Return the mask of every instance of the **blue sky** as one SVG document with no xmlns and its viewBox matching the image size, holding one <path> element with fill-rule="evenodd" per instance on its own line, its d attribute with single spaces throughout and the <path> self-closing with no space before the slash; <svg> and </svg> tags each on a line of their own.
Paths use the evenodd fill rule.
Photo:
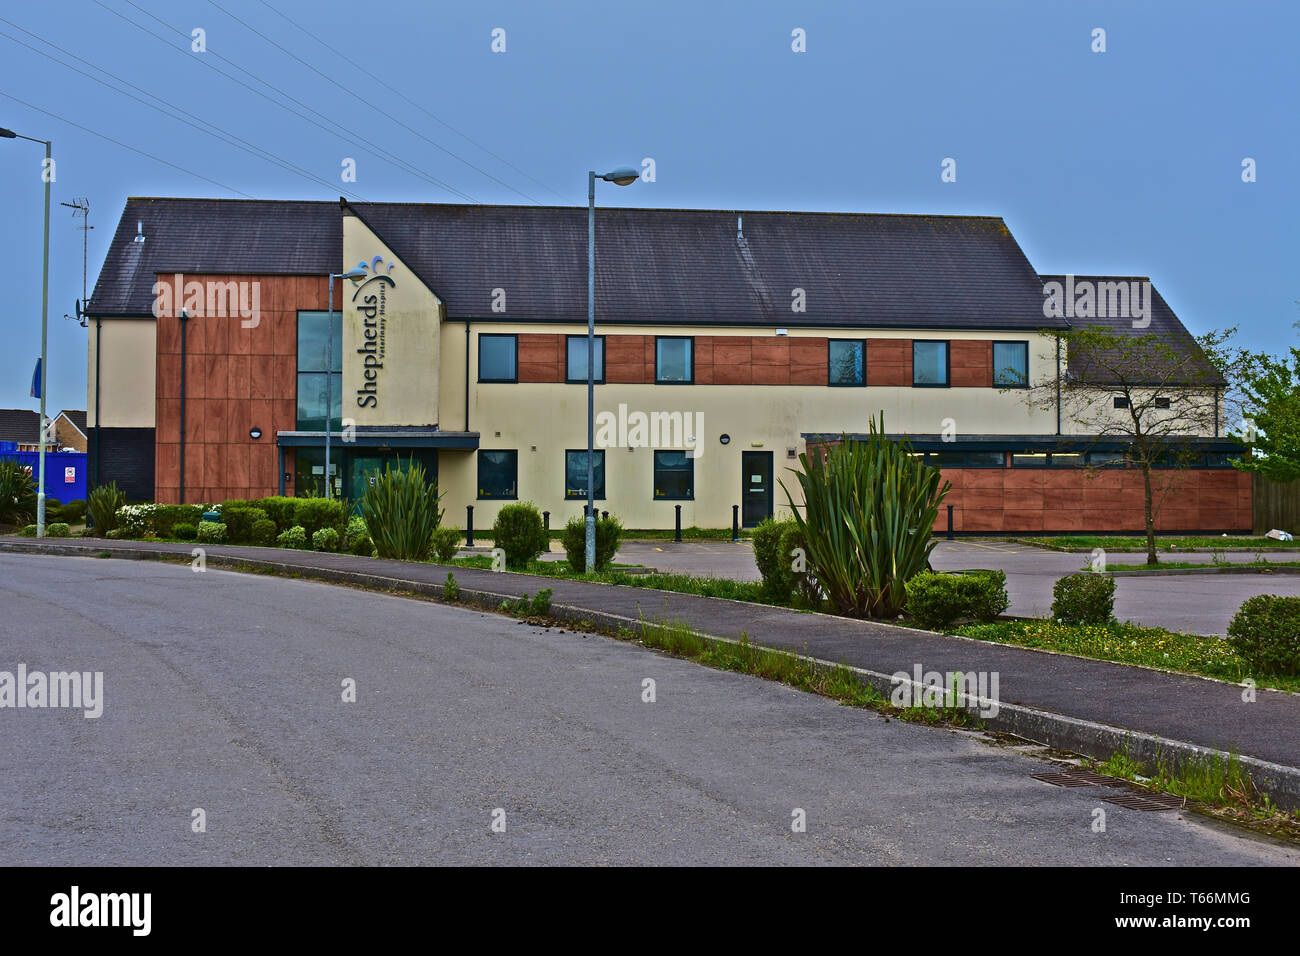
<svg viewBox="0 0 1300 956">
<path fill-rule="evenodd" d="M 0 102 L 0 125 L 55 143 L 48 407 L 85 408 L 86 333 L 64 316 L 82 292 L 82 235 L 63 201 L 90 198 L 90 287 L 128 195 L 336 199 L 344 191 L 369 200 L 583 204 L 587 169 L 655 161 L 656 182 L 600 189 L 602 205 L 1001 215 L 1039 272 L 1147 275 L 1193 333 L 1239 325 L 1241 345 L 1278 352 L 1296 341 L 1300 126 L 1296 119 L 1300 5 L 1283 2 L 793 2 L 640 2 L 613 16 L 611 4 L 576 2 L 393 2 L 371 5 L 320 0 L 65 0 L 45 5 L 6 5 L 0 18 L 0 88 Z M 1 259 L 12 268 L 0 355 L 0 407 L 37 407 L 27 392 L 39 344 L 42 188 L 39 145 L 0 139 Z M 298 175 L 175 121 L 15 42 L 10 37 L 106 80 L 95 66 L 174 105 L 324 181 Z M 346 129 L 335 135 L 273 104 L 287 95 Z M 325 48 L 277 13 L 299 22 L 358 65 Z M 957 182 L 941 182 L 940 163 L 956 159 Z M 340 181 L 345 157 L 357 160 L 356 183 Z M 207 53 L 191 52 L 191 31 L 205 30 Z M 1257 182 L 1241 182 L 1244 157 L 1257 163 Z M 1106 53 L 1091 51 L 1093 29 L 1106 30 Z M 70 123 L 100 132 L 155 158 L 109 143 Z M 791 51 L 795 28 L 806 31 L 806 53 Z M 496 28 L 505 30 L 505 53 L 491 51 Z M 222 76 L 230 72 L 265 97 Z"/>
</svg>

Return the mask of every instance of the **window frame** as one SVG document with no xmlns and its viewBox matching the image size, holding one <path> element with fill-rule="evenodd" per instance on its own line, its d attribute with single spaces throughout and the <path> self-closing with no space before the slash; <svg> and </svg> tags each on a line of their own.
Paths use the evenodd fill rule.
<svg viewBox="0 0 1300 956">
<path fill-rule="evenodd" d="M 863 338 L 828 338 L 827 343 L 827 362 L 828 374 L 827 383 L 828 387 L 866 387 L 867 381 L 867 340 Z M 834 365 L 831 359 L 832 346 L 836 343 L 852 343 L 860 346 L 862 360 L 861 365 L 862 369 L 861 380 L 856 382 L 835 382 L 832 377 Z"/>
<path fill-rule="evenodd" d="M 671 386 L 688 385 L 695 385 L 695 352 L 694 348 L 695 336 L 665 335 L 655 335 L 655 361 L 654 384 Z M 683 340 L 689 342 L 689 363 L 688 376 L 683 380 L 662 380 L 660 376 L 660 342 L 666 340 Z"/>
<path fill-rule="evenodd" d="M 912 387 L 917 388 L 951 388 L 951 340 L 927 339 L 912 339 L 913 354 L 912 359 L 912 368 L 913 372 Z M 940 344 L 944 346 L 944 381 L 940 383 L 917 383 L 916 378 L 916 348 L 918 344 Z"/>
<path fill-rule="evenodd" d="M 479 449 L 476 458 L 476 480 L 477 500 L 492 500 L 511 501 L 519 499 L 519 457 L 518 449 Z M 485 453 L 504 453 L 513 456 L 514 468 L 514 493 L 509 495 L 500 495 L 484 494 L 482 483 L 482 477 L 483 455 Z"/>
<path fill-rule="evenodd" d="M 314 309 L 304 309 L 295 311 L 295 429 L 303 431 L 336 431 L 342 428 L 342 398 L 343 394 L 342 375 L 342 312 Z M 304 315 L 318 322 L 322 317 L 329 326 L 329 335 L 333 336 L 334 319 L 337 319 L 339 333 L 338 348 L 333 349 L 333 360 L 338 366 L 338 370 L 331 370 L 320 367 L 304 367 L 303 362 L 302 336 Z M 337 401 L 339 408 L 339 417 L 336 421 L 332 415 L 333 409 L 326 409 L 323 425 L 319 429 L 303 425 L 304 421 L 310 421 L 299 416 L 304 391 L 301 380 L 304 375 L 319 376 L 333 376 L 331 383 L 331 406 Z"/>
<path fill-rule="evenodd" d="M 695 459 L 686 450 L 666 449 L 652 451 L 652 500 L 657 501 L 693 501 L 695 497 Z M 664 454 L 680 454 L 689 465 L 690 485 L 690 493 L 684 496 L 678 495 L 656 495 L 657 475 L 660 471 L 659 456 Z M 679 471 L 682 469 L 670 469 L 674 471 Z"/>
<path fill-rule="evenodd" d="M 565 334 L 565 360 L 564 380 L 565 384 L 587 384 L 587 377 L 573 378 L 570 374 L 570 366 L 569 345 L 572 340 L 581 340 L 585 345 L 587 334 Z M 606 384 L 607 347 L 605 342 L 606 336 L 602 334 L 594 336 L 599 344 L 599 352 L 601 368 L 601 374 L 594 378 L 594 384 Z"/>
<path fill-rule="evenodd" d="M 594 449 L 593 454 L 601 469 L 601 481 L 598 485 L 592 500 L 602 501 L 606 499 L 606 494 L 608 477 L 606 449 Z M 572 454 L 586 455 L 587 449 L 564 449 L 564 497 L 566 501 L 587 501 L 587 495 L 584 490 L 572 495 L 569 490 L 568 473 L 568 456 Z"/>
<path fill-rule="evenodd" d="M 1029 385 L 1029 340 L 993 340 L 991 347 L 993 388 L 1022 388 L 1027 389 Z M 999 368 L 996 356 L 999 345 L 1017 345 L 1024 348 L 1024 378 L 1022 382 L 1008 383 L 998 381 Z"/>
<path fill-rule="evenodd" d="M 478 382 L 490 384 L 498 383 L 503 384 L 517 384 L 519 371 L 519 335 L 515 333 L 493 333 L 479 332 L 478 337 Z M 485 338 L 494 339 L 513 339 L 513 361 L 514 373 L 512 378 L 484 378 L 483 373 L 482 343 Z"/>
</svg>

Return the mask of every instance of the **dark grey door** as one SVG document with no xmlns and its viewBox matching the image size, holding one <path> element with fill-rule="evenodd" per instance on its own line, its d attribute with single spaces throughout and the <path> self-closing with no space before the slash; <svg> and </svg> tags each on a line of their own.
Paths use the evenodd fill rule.
<svg viewBox="0 0 1300 956">
<path fill-rule="evenodd" d="M 744 451 L 742 455 L 742 523 L 744 527 L 752 527 L 773 514 L 774 495 L 773 482 L 773 453 L 765 451 Z"/>
</svg>

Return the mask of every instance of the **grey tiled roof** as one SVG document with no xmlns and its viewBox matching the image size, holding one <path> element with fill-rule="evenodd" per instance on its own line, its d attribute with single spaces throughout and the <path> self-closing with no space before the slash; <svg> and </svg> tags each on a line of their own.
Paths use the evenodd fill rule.
<svg viewBox="0 0 1300 956">
<path fill-rule="evenodd" d="M 597 310 L 601 322 L 890 328 L 1036 328 L 1065 325 L 1043 318 L 1040 280 L 1000 218 L 988 217 L 604 208 L 597 211 Z M 560 321 L 586 320 L 587 217 L 585 207 L 358 203 L 349 205 L 446 303 L 449 318 Z M 149 315 L 155 272 L 323 274 L 341 267 L 341 206 L 324 202 L 136 198 L 128 201 L 91 302 L 92 315 Z M 494 289 L 505 289 L 506 313 L 492 312 Z M 806 312 L 791 311 L 794 289 L 803 289 Z M 143 222 L 144 244 L 133 243 L 137 221 Z"/>
<path fill-rule="evenodd" d="M 0 441 L 8 441 L 29 443 L 40 441 L 40 417 L 37 411 L 22 409 L 0 409 Z"/>
<path fill-rule="evenodd" d="M 1222 376 L 1210 365 L 1199 345 L 1152 284 L 1149 324 L 1140 328 L 1134 327 L 1134 320 L 1130 315 L 1066 318 L 1072 328 L 1100 327 L 1123 335 L 1159 337 L 1186 359 L 1178 359 L 1178 370 L 1190 372 L 1187 382 L 1221 386 L 1226 384 Z M 1081 362 L 1075 355 L 1067 358 L 1067 374 L 1083 377 L 1090 383 L 1114 384 L 1117 378 L 1098 367 L 1096 362 Z M 1076 284 L 1085 281 L 1093 283 L 1095 288 L 1104 282 L 1151 282 L 1148 277 L 1077 275 L 1073 278 Z M 1064 284 L 1066 276 L 1060 275 L 1041 275 L 1044 284 L 1055 281 Z M 1151 383 L 1161 381 L 1162 374 L 1153 369 Z M 1169 354 L 1157 351 L 1143 354 Z"/>
</svg>

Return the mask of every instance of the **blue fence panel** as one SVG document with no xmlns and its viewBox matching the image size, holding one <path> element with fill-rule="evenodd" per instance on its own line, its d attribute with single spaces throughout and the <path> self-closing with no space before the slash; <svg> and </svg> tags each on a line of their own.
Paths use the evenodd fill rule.
<svg viewBox="0 0 1300 956">
<path fill-rule="evenodd" d="M 45 492 L 47 498 L 53 498 L 65 503 L 74 500 L 85 500 L 87 492 L 87 454 L 80 452 L 47 452 Z M 39 475 L 39 452 L 17 451 L 15 442 L 0 442 L 0 457 L 15 459 L 30 469 L 34 479 Z"/>
</svg>

